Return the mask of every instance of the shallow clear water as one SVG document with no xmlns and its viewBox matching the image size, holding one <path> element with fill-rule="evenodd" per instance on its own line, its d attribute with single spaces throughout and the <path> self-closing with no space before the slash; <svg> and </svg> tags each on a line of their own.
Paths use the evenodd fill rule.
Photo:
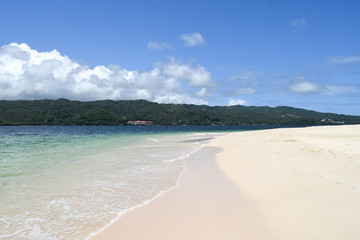
<svg viewBox="0 0 360 240">
<path fill-rule="evenodd" d="M 198 140 L 221 131 L 234 130 L 242 130 L 237 128 L 229 129 L 222 127 L 120 127 L 29 127 L 0 127 L 0 239 L 86 239 L 95 231 L 104 227 L 123 213 L 154 198 L 163 192 L 177 185 L 187 157 L 202 147 Z"/>
</svg>

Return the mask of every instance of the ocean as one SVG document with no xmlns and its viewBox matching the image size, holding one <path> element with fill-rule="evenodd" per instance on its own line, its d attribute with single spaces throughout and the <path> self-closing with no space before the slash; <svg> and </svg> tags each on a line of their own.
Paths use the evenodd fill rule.
<svg viewBox="0 0 360 240">
<path fill-rule="evenodd" d="M 18 126 L 1 126 L 0 132 L 0 239 L 87 239 L 97 232 L 106 227 L 126 212 L 149 202 L 164 193 L 178 186 L 181 175 L 185 168 L 186 159 L 201 148 L 203 140 L 232 131 L 256 130 L 270 127 L 240 126 Z"/>
</svg>

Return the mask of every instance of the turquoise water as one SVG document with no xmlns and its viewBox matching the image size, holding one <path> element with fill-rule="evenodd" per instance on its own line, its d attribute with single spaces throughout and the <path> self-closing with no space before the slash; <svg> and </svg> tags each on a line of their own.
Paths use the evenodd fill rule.
<svg viewBox="0 0 360 240">
<path fill-rule="evenodd" d="M 95 232 L 105 227 L 128 210 L 152 200 L 166 191 L 177 186 L 187 158 L 202 147 L 199 139 L 220 134 L 224 131 L 244 129 L 232 127 L 128 127 L 29 127 L 0 127 L 0 239 L 85 239 Z"/>
</svg>

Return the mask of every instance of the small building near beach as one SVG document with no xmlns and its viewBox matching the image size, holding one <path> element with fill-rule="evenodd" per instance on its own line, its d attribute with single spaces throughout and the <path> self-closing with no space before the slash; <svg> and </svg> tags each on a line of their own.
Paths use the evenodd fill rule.
<svg viewBox="0 0 360 240">
<path fill-rule="evenodd" d="M 127 125 L 148 125 L 146 126 L 150 125 L 153 125 L 153 122 L 151 121 L 142 121 L 136 120 L 138 121 L 129 121 L 128 120 Z"/>
</svg>

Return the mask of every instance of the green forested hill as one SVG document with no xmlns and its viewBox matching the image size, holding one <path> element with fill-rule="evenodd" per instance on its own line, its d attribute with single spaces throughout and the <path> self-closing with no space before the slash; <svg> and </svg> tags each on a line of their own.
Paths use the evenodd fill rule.
<svg viewBox="0 0 360 240">
<path fill-rule="evenodd" d="M 88 102 L 72 101 L 64 99 L 57 100 L 9 101 L 0 101 L 0 125 L 125 125 L 127 121 L 140 120 L 152 121 L 156 125 L 170 125 L 174 124 L 185 125 L 214 124 L 239 125 L 265 124 L 270 125 L 305 125 L 328 124 L 351 124 L 360 123 L 360 116 L 354 116 L 324 113 L 289 107 L 277 107 L 273 108 L 269 107 L 241 106 L 217 106 L 213 107 L 202 105 L 168 104 L 161 104 L 150 102 L 144 100 L 124 101 L 113 101 L 109 100 Z"/>
</svg>

